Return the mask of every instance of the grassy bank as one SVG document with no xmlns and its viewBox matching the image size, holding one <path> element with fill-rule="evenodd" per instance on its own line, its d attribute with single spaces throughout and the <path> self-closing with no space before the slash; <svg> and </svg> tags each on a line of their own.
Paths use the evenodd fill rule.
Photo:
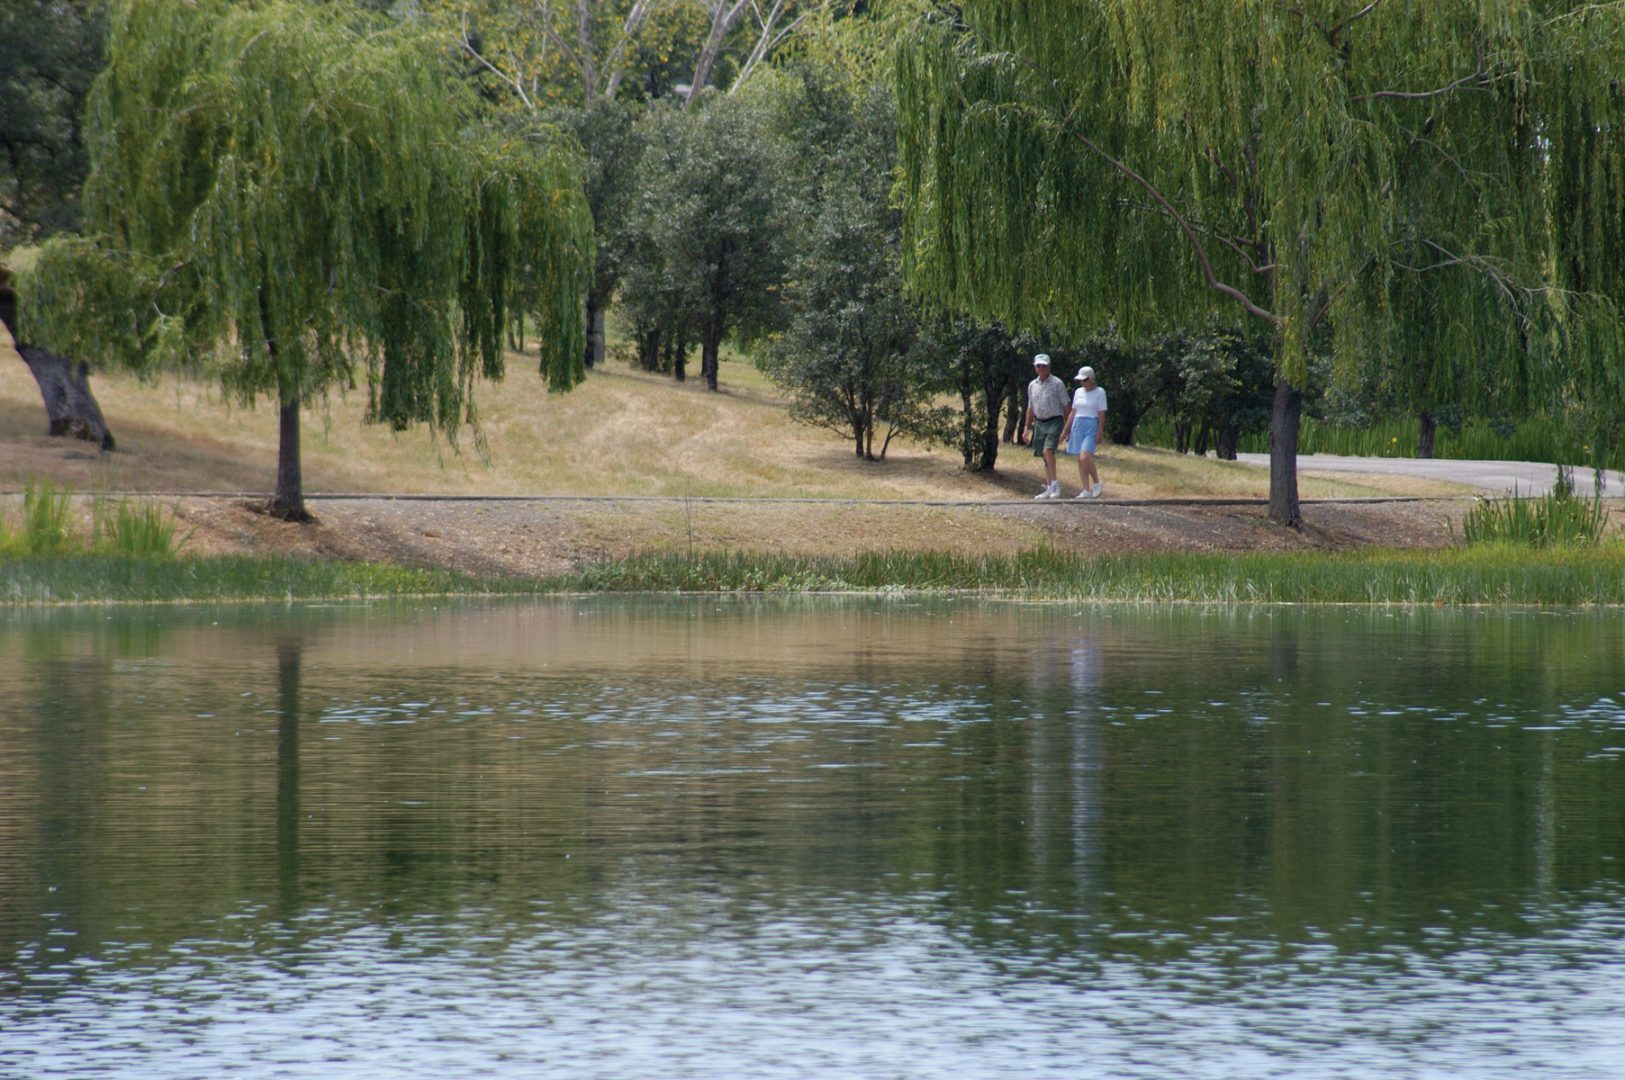
<svg viewBox="0 0 1625 1080">
<path fill-rule="evenodd" d="M 1291 603 L 1574 606 L 1625 605 L 1625 548 L 1617 545 L 1532 553 L 1526 548 L 1491 546 L 1432 552 L 1365 551 L 1344 553 L 1146 554 L 1086 558 L 1045 548 L 996 557 L 909 552 L 840 558 L 738 553 L 643 556 L 603 563 L 579 573 L 545 580 L 483 579 L 447 572 L 363 563 L 289 558 L 258 559 L 235 557 L 155 559 L 100 555 L 0 561 L 0 604 L 360 599 L 416 595 L 585 593 L 589 592 L 712 593 L 872 592 L 886 595 L 951 592 L 1042 601 L 1174 603 Z"/>
<path fill-rule="evenodd" d="M 841 558 L 811 558 L 734 554 L 687 557 L 664 555 L 636 558 L 592 568 L 566 583 L 566 587 L 590 591 L 710 592 L 961 591 L 1034 600 L 1227 603 L 1306 603 L 1582 606 L 1625 604 L 1625 548 L 1615 545 L 1600 548 L 1563 550 L 1532 555 L 1527 548 L 1491 546 L 1432 552 L 1367 551 L 1346 553 L 1146 554 L 1085 558 L 1042 548 L 1010 556 L 965 557 L 925 553 L 901 553 Z"/>
<path fill-rule="evenodd" d="M 546 586 L 517 579 L 481 579 L 446 571 L 369 563 L 280 557 L 256 558 L 235 556 L 155 558 L 105 554 L 0 559 L 0 605 L 265 601 L 533 592 Z"/>
</svg>

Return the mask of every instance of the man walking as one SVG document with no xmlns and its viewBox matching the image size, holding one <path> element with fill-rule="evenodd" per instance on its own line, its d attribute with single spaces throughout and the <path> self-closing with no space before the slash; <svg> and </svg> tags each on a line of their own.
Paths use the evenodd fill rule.
<svg viewBox="0 0 1625 1080">
<path fill-rule="evenodd" d="M 1051 374 L 1050 356 L 1040 352 L 1033 358 L 1036 378 L 1029 383 L 1023 433 L 1031 429 L 1033 454 L 1042 457 L 1045 465 L 1046 486 L 1034 499 L 1053 499 L 1061 497 L 1056 467 L 1056 451 L 1059 444 L 1061 428 L 1070 403 L 1067 387 Z"/>
</svg>

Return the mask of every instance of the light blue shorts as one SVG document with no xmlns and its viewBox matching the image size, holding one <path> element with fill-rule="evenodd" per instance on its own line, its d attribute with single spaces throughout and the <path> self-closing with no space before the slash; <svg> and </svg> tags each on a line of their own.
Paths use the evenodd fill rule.
<svg viewBox="0 0 1625 1080">
<path fill-rule="evenodd" d="M 1095 453 L 1097 444 L 1098 417 L 1074 417 L 1067 449 L 1068 453 L 1076 457 L 1080 452 Z"/>
</svg>

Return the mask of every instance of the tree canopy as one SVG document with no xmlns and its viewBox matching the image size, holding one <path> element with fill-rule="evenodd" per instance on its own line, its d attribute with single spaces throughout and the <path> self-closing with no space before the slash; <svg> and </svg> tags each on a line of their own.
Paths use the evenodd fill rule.
<svg viewBox="0 0 1625 1080">
<path fill-rule="evenodd" d="M 98 0 L 9 0 L 0 7 L 0 247 L 13 238 L 28 241 L 78 227 L 78 198 L 87 165 L 81 119 L 89 89 L 102 64 L 103 20 Z"/>
<path fill-rule="evenodd" d="M 62 352 L 143 367 L 158 363 L 208 363 L 238 399 L 274 396 L 283 412 L 283 445 L 275 509 L 303 514 L 297 459 L 297 407 L 333 387 L 366 378 L 371 418 L 400 428 L 422 420 L 453 436 L 459 425 L 474 420 L 473 381 L 501 375 L 509 302 L 523 285 L 536 300 L 542 371 L 550 386 L 566 390 L 582 378 L 582 299 L 592 261 L 591 221 L 581 193 L 580 158 L 565 145 L 496 140 L 473 133 L 440 53 L 411 29 L 338 6 L 276 0 L 255 4 L 129 0 L 112 10 L 106 70 L 93 89 L 88 116 L 91 171 L 85 187 L 86 239 L 50 243 L 23 288 L 22 315 L 36 340 Z"/>
<path fill-rule="evenodd" d="M 1409 362 L 1418 332 L 1427 333 L 1428 356 L 1467 366 L 1466 380 L 1509 393 L 1596 393 L 1620 401 L 1621 191 L 1625 6 L 1548 0 L 1446 0 L 1425 4 L 1322 0 L 1286 5 L 1260 0 L 1195 5 L 1185 0 L 971 0 L 925 19 L 899 58 L 905 276 L 920 293 L 949 308 L 1026 327 L 1054 325 L 1081 335 L 1113 321 L 1130 338 L 1203 322 L 1216 309 L 1240 310 L 1270 329 L 1279 378 L 1272 428 L 1271 516 L 1290 524 L 1298 519 L 1295 464 L 1298 398 L 1313 338 L 1325 336 L 1341 363 Z"/>
</svg>

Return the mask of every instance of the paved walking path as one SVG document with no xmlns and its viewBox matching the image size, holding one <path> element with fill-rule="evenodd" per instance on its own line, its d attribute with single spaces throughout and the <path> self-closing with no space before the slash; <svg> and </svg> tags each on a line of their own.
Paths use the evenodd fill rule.
<svg viewBox="0 0 1625 1080">
<path fill-rule="evenodd" d="M 1521 495 L 1540 495 L 1549 491 L 1556 479 L 1557 467 L 1552 464 L 1516 461 L 1383 458 L 1316 454 L 1298 456 L 1298 472 L 1352 472 L 1397 474 L 1467 484 L 1498 493 L 1516 492 Z M 1594 493 L 1594 474 L 1588 467 L 1574 467 L 1572 477 L 1576 493 L 1589 497 Z M 1602 494 L 1607 497 L 1625 497 L 1625 473 L 1614 471 L 1605 474 Z M 1270 463 L 1268 454 L 1238 454 L 1238 460 L 1265 467 Z"/>
</svg>

